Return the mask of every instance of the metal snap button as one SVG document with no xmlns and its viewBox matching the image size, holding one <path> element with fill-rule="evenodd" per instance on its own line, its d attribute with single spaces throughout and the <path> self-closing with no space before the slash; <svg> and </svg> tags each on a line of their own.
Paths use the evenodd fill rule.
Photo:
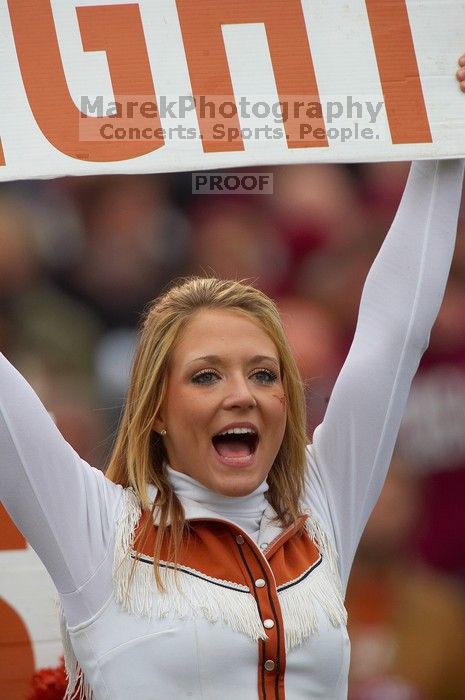
<svg viewBox="0 0 465 700">
<path fill-rule="evenodd" d="M 237 537 L 236 535 L 236 540 L 237 544 L 242 545 L 243 545 L 245 540 L 244 539 L 242 535 L 238 535 Z"/>
<path fill-rule="evenodd" d="M 264 579 L 259 578 L 259 579 L 256 580 L 255 583 L 256 588 L 261 588 L 265 587 L 266 583 Z"/>
<path fill-rule="evenodd" d="M 273 671 L 275 668 L 275 662 L 272 660 L 266 660 L 264 664 L 264 668 L 268 671 Z"/>
<path fill-rule="evenodd" d="M 260 549 L 265 550 L 269 545 L 269 543 L 265 542 L 260 544 Z"/>
<path fill-rule="evenodd" d="M 265 619 L 263 622 L 263 624 L 266 629 L 270 629 L 273 628 L 275 623 L 274 622 L 272 619 Z"/>
</svg>

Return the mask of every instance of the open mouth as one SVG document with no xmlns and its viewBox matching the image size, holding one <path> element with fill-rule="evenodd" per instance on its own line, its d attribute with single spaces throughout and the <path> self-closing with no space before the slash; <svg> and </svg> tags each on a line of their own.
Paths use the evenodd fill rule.
<svg viewBox="0 0 465 700">
<path fill-rule="evenodd" d="M 250 428 L 232 428 L 223 432 L 216 434 L 212 439 L 213 446 L 220 457 L 227 459 L 239 459 L 249 457 L 255 453 L 258 446 L 259 438 L 258 433 Z"/>
</svg>

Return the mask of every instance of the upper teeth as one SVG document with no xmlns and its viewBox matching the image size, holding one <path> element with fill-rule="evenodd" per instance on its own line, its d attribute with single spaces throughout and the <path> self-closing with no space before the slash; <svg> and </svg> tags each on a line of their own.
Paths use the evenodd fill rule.
<svg viewBox="0 0 465 700">
<path fill-rule="evenodd" d="M 239 434 L 255 434 L 254 430 L 250 428 L 240 427 L 236 427 L 238 428 L 232 428 L 220 433 L 218 433 L 218 435 Z"/>
</svg>

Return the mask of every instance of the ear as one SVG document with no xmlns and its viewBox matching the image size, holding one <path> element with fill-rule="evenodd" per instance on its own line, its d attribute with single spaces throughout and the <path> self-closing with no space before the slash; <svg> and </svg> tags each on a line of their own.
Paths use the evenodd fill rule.
<svg viewBox="0 0 465 700">
<path fill-rule="evenodd" d="M 155 418 L 152 424 L 152 427 L 155 432 L 160 433 L 165 426 L 164 427 L 164 422 L 160 415 L 158 414 Z"/>
</svg>

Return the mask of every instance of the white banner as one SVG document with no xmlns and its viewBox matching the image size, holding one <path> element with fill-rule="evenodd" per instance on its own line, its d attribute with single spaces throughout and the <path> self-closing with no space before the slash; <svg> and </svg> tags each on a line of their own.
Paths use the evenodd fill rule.
<svg viewBox="0 0 465 700">
<path fill-rule="evenodd" d="M 0 5 L 2 85 L 0 108 L 0 179 L 110 173 L 136 173 L 223 168 L 281 163 L 394 160 L 465 155 L 465 99 L 454 77 L 459 55 L 465 52 L 465 3 L 443 0 L 251 0 L 141 0 L 134 2 L 107 0 L 4 0 Z"/>
</svg>

